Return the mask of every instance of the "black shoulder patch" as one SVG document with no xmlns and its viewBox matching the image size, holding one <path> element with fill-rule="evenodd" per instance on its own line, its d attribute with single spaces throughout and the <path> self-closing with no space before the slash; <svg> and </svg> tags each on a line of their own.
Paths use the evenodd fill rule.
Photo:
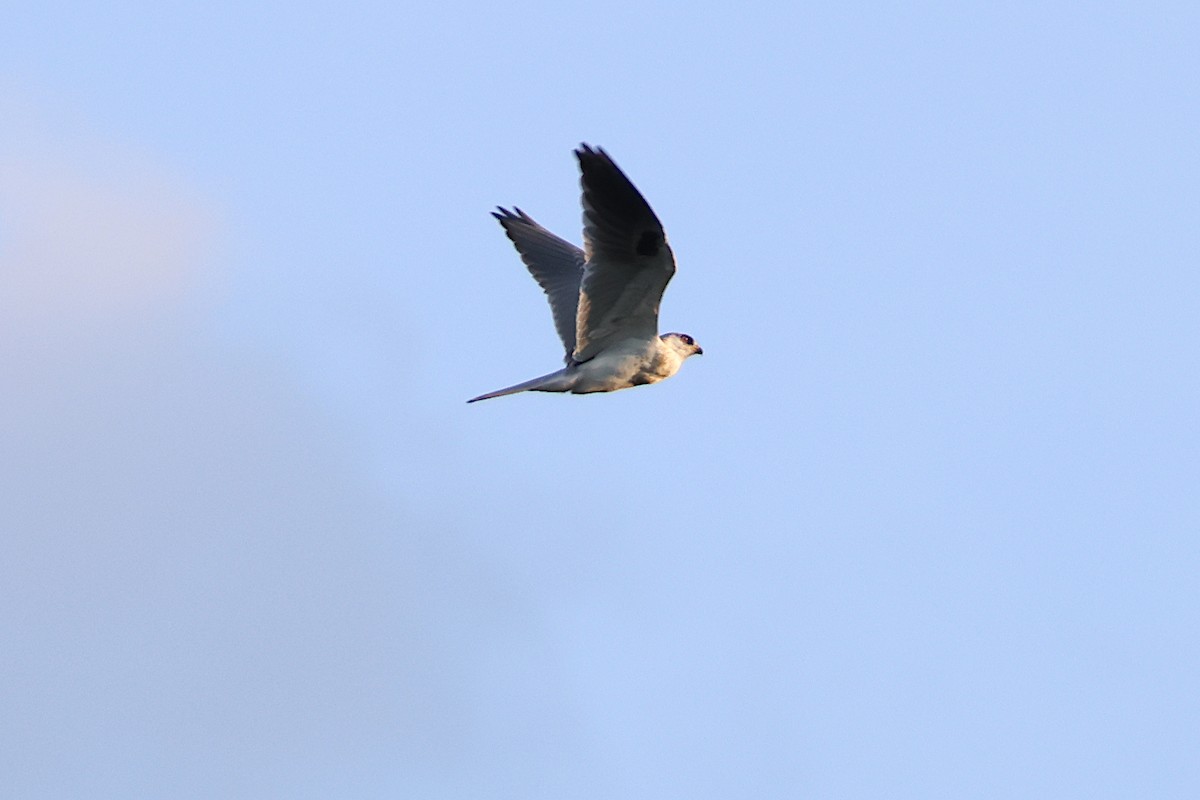
<svg viewBox="0 0 1200 800">
<path fill-rule="evenodd" d="M 656 231 L 649 230 L 643 232 L 639 238 L 635 249 L 637 254 L 641 256 L 653 256 L 657 254 L 663 243 L 663 238 L 661 234 Z"/>
</svg>

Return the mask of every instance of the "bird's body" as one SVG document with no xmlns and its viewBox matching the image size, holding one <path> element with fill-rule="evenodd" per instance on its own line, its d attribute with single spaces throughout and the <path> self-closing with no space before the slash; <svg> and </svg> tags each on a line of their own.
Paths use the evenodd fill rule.
<svg viewBox="0 0 1200 800">
<path fill-rule="evenodd" d="M 608 392 L 657 382 L 674 375 L 687 357 L 695 352 L 694 344 L 689 344 L 677 333 L 644 342 L 629 340 L 611 348 L 585 363 L 570 364 L 562 369 L 517 385 L 485 394 L 468 401 L 472 402 L 526 391 L 567 392 L 578 394 Z"/>
<path fill-rule="evenodd" d="M 575 151 L 580 164 L 583 194 L 585 247 L 584 251 L 552 234 L 519 209 L 514 213 L 503 208 L 495 213 L 529 270 L 547 294 L 558 332 L 566 349 L 566 367 L 540 377 L 474 398 L 470 402 L 528 391 L 584 393 L 608 392 L 658 382 L 675 374 L 687 357 L 704 352 L 688 334 L 657 334 L 657 316 L 662 293 L 675 271 L 675 262 L 660 222 L 636 188 L 603 150 L 583 145 Z"/>
</svg>

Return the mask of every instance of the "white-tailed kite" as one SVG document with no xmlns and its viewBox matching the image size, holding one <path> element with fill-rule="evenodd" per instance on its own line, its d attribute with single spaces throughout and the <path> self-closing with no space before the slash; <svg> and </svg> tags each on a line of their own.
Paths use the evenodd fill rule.
<svg viewBox="0 0 1200 800">
<path fill-rule="evenodd" d="M 675 262 L 661 223 L 644 198 L 603 149 L 582 145 L 574 152 L 580 164 L 584 229 L 583 251 L 551 233 L 518 208 L 494 212 L 531 274 L 547 294 L 558 333 L 566 349 L 564 368 L 540 377 L 473 398 L 471 402 L 527 391 L 586 393 L 608 392 L 660 381 L 675 374 L 688 356 L 704 353 L 691 336 L 679 333 L 658 334 L 658 312 L 662 295 L 675 270 Z"/>
</svg>

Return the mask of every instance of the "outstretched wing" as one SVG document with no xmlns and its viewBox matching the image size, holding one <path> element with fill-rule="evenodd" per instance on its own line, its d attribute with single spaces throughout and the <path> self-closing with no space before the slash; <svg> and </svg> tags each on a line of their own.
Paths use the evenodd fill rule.
<svg viewBox="0 0 1200 800">
<path fill-rule="evenodd" d="M 583 144 L 575 152 L 580 164 L 586 260 L 579 295 L 574 359 L 583 363 L 614 342 L 629 338 L 650 339 L 658 335 L 658 312 L 662 295 L 675 270 L 675 262 L 660 221 L 640 193 L 604 150 Z"/>
<path fill-rule="evenodd" d="M 569 363 L 576 346 L 576 321 L 585 256 L 581 249 L 551 233 L 518 208 L 513 212 L 498 206 L 498 211 L 493 213 L 518 251 L 529 271 L 545 292 L 550 304 L 556 330 L 566 349 L 566 359 Z"/>
</svg>

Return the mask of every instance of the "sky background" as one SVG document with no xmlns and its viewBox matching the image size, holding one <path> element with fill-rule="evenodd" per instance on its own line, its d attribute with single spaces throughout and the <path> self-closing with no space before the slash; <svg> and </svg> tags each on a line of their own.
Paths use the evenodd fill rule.
<svg viewBox="0 0 1200 800">
<path fill-rule="evenodd" d="M 1195 3 L 614 3 L 16 3 L 0 30 L 0 795 L 15 798 L 1107 798 L 1200 796 L 1200 80 L 1200 11 Z M 468 406 L 466 398 L 553 370 L 561 355 L 546 303 L 488 211 L 515 203 L 562 236 L 579 242 L 578 178 L 571 148 L 584 141 L 605 147 L 645 194 L 667 227 L 680 267 L 662 306 L 662 329 L 692 333 L 706 350 L 666 384 L 603 396 L 520 395 Z"/>
</svg>

